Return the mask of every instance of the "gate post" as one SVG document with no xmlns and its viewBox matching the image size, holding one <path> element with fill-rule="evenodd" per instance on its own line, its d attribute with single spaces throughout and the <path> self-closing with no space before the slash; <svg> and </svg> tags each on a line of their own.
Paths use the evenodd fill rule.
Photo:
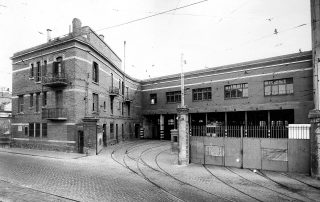
<svg viewBox="0 0 320 202">
<path fill-rule="evenodd" d="M 177 108 L 178 116 L 178 131 L 179 135 L 178 139 L 179 143 L 178 162 L 179 165 L 188 165 L 189 163 L 189 130 L 188 113 L 189 109 L 185 106 L 182 106 Z"/>
<path fill-rule="evenodd" d="M 311 110 L 309 113 L 308 117 L 309 117 L 311 123 L 310 140 L 310 144 L 311 162 L 311 176 L 315 177 L 320 178 L 320 110 Z"/>
</svg>

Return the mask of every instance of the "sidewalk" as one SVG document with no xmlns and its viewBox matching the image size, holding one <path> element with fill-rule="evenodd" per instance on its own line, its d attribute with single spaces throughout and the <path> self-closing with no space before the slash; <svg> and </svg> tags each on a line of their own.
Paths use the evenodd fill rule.
<svg viewBox="0 0 320 202">
<path fill-rule="evenodd" d="M 50 158 L 59 159 L 76 159 L 86 157 L 86 155 L 85 154 L 75 153 L 71 153 L 55 151 L 37 150 L 33 149 L 15 148 L 0 148 L 0 152 L 23 155 L 34 156 Z"/>
<path fill-rule="evenodd" d="M 54 201 L 76 201 L 74 200 L 69 200 L 63 197 L 62 197 L 48 193 L 43 192 L 39 191 L 29 188 L 10 183 L 6 181 L 0 180 L 0 201 L 8 202 L 15 201 L 31 201 L 35 202 Z"/>
</svg>

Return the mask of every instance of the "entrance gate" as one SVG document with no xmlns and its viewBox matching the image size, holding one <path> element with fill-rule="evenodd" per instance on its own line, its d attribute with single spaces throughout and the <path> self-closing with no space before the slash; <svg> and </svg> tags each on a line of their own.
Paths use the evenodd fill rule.
<svg viewBox="0 0 320 202">
<path fill-rule="evenodd" d="M 308 173 L 310 169 L 310 144 L 309 135 L 310 127 L 307 123 L 303 125 L 291 124 L 287 126 L 268 127 L 252 126 L 245 127 L 243 126 L 222 126 L 211 128 L 204 126 L 194 126 L 191 128 L 190 147 L 190 154 L 191 162 L 197 163 L 236 167 L 268 170 L 290 172 Z"/>
</svg>

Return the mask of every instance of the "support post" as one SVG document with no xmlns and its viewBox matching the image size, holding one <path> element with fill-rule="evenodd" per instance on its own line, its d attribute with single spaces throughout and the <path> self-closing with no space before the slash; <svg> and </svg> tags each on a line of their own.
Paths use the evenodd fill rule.
<svg viewBox="0 0 320 202">
<path fill-rule="evenodd" d="M 179 137 L 178 139 L 179 143 L 178 162 L 179 165 L 188 165 L 189 163 L 189 128 L 188 113 L 189 109 L 186 107 L 179 107 L 177 108 L 178 116 L 178 123 Z"/>
</svg>

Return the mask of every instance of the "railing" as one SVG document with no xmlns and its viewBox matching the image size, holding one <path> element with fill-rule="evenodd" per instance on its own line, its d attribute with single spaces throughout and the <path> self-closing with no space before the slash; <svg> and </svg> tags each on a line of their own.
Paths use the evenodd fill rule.
<svg viewBox="0 0 320 202">
<path fill-rule="evenodd" d="M 45 108 L 47 109 L 42 109 L 42 118 L 46 119 L 57 120 L 66 120 L 67 118 L 67 109 L 63 108 Z"/>
<path fill-rule="evenodd" d="M 47 74 L 47 75 L 42 77 L 42 79 L 43 85 L 50 86 L 63 86 L 67 85 L 67 77 L 65 73 L 58 73 L 56 74 Z"/>
<path fill-rule="evenodd" d="M 109 95 L 110 95 L 114 96 L 119 95 L 119 88 L 115 87 L 109 87 Z"/>
<path fill-rule="evenodd" d="M 190 129 L 191 136 L 200 136 L 219 137 L 250 138 L 279 138 L 302 139 L 309 139 L 310 126 L 302 125 L 290 124 L 288 128 L 288 126 L 246 126 L 218 126 L 214 127 L 202 126 L 192 126 Z"/>
</svg>

